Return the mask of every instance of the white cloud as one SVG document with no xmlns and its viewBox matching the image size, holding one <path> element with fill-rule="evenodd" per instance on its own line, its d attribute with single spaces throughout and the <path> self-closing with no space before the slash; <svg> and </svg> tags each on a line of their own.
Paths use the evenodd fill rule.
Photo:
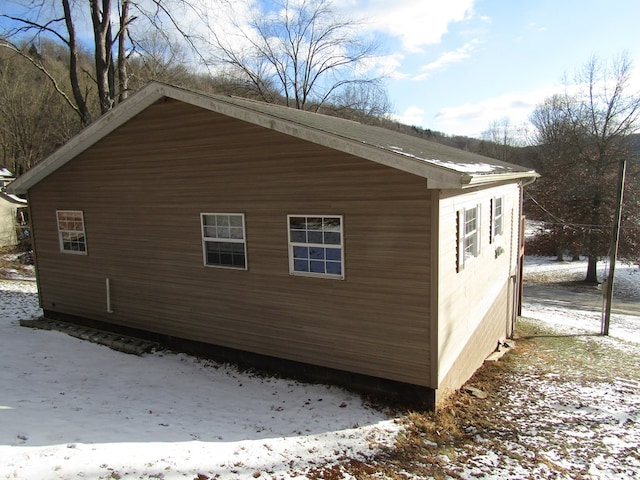
<svg viewBox="0 0 640 480">
<path fill-rule="evenodd" d="M 479 137 L 483 131 L 487 130 L 491 123 L 505 118 L 509 119 L 510 124 L 516 126 L 527 123 L 535 107 L 554 94 L 558 94 L 576 92 L 582 85 L 564 85 L 560 80 L 559 82 L 528 91 L 507 93 L 475 102 L 471 102 L 440 109 L 433 118 L 427 118 L 422 126 L 447 133 Z M 640 93 L 640 65 L 631 72 L 627 94 Z"/>
<path fill-rule="evenodd" d="M 400 69 L 405 56 L 399 53 L 395 53 L 395 54 L 379 56 L 371 60 L 372 66 L 376 68 L 379 72 L 379 74 L 392 79 L 403 79 L 411 76 L 407 73 L 403 73 Z"/>
<path fill-rule="evenodd" d="M 392 115 L 393 119 L 401 123 L 408 125 L 420 126 L 424 124 L 424 116 L 425 112 L 422 108 L 412 105 L 406 109 L 402 114 L 398 115 L 396 114 Z"/>
<path fill-rule="evenodd" d="M 451 107 L 443 108 L 435 114 L 435 125 L 426 125 L 430 128 L 448 133 L 478 137 L 489 127 L 492 122 L 507 118 L 512 125 L 519 125 L 527 122 L 535 107 L 551 94 L 558 93 L 560 87 L 554 85 L 532 91 L 519 93 L 508 93 L 494 97 L 488 98 L 476 103 L 467 103 Z"/>
<path fill-rule="evenodd" d="M 472 53 L 479 41 L 474 40 L 455 50 L 443 53 L 434 61 L 420 68 L 422 73 L 412 78 L 415 80 L 422 80 L 426 78 L 434 71 L 442 69 L 449 65 L 460 62 L 470 57 Z"/>
<path fill-rule="evenodd" d="M 546 27 L 542 26 L 535 22 L 531 22 L 525 27 L 529 30 L 541 32 L 546 31 Z"/>
<path fill-rule="evenodd" d="M 445 2 L 441 0 L 396 0 L 392 2 L 387 0 L 354 0 L 346 3 L 340 8 L 347 9 L 358 16 L 364 16 L 370 28 L 386 33 L 401 40 L 404 50 L 410 52 L 420 52 L 425 45 L 439 44 L 450 23 L 463 21 L 469 18 L 472 12 L 474 0 L 449 0 Z"/>
</svg>

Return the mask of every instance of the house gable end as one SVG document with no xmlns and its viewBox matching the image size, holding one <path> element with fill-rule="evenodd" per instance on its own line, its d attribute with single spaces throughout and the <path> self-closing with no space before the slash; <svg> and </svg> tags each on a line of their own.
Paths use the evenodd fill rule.
<svg viewBox="0 0 640 480">
<path fill-rule="evenodd" d="M 164 97 L 183 102 L 270 129 L 419 176 L 428 179 L 427 188 L 459 188 L 502 180 L 535 179 L 537 174 L 519 167 L 395 132 L 376 127 L 366 126 L 351 121 L 238 98 L 207 95 L 159 83 L 152 82 L 82 131 L 61 148 L 15 181 L 9 188 L 15 193 L 26 193 L 28 189 L 141 112 Z"/>
</svg>

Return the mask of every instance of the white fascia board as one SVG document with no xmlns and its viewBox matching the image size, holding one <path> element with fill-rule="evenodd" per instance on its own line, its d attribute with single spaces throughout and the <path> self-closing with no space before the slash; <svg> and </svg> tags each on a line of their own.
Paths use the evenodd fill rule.
<svg viewBox="0 0 640 480">
<path fill-rule="evenodd" d="M 519 181 L 526 180 L 527 184 L 531 183 L 541 176 L 534 171 L 529 171 L 527 172 L 515 172 L 499 174 L 485 175 L 466 175 L 463 181 L 462 188 L 466 188 L 485 185 L 488 184 L 509 181 Z"/>
</svg>

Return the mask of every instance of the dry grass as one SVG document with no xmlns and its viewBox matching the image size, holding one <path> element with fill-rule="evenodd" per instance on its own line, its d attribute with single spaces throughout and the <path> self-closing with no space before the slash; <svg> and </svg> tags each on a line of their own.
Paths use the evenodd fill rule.
<svg viewBox="0 0 640 480">
<path fill-rule="evenodd" d="M 461 452 L 473 445 L 475 432 L 490 430 L 496 419 L 495 403 L 499 403 L 499 391 L 504 382 L 503 375 L 510 375 L 514 368 L 514 356 L 519 356 L 528 348 L 526 340 L 500 362 L 488 363 L 482 367 L 466 385 L 479 389 L 489 394 L 486 399 L 477 398 L 463 389 L 455 393 L 442 404 L 436 412 L 424 411 L 413 411 L 401 412 L 399 419 L 404 425 L 403 433 L 398 437 L 393 448 L 385 449 L 375 457 L 366 461 L 347 459 L 340 465 L 316 469 L 308 474 L 308 478 L 334 480 L 342 479 L 347 474 L 359 479 L 381 479 L 433 478 L 438 480 L 448 478 L 462 478 L 450 465 L 462 460 Z"/>
<path fill-rule="evenodd" d="M 537 400 L 535 388 L 527 392 L 528 377 L 544 382 L 556 382 L 559 389 L 578 383 L 601 382 L 612 381 L 619 366 L 626 365 L 628 374 L 636 380 L 640 380 L 640 365 L 627 355 L 610 351 L 606 344 L 584 337 L 556 336 L 525 320 L 519 324 L 519 336 L 514 349 L 497 362 L 490 362 L 481 367 L 462 389 L 446 400 L 436 412 L 416 411 L 403 412 L 398 416 L 405 428 L 392 448 L 384 449 L 376 457 L 366 460 L 345 459 L 340 465 L 316 469 L 310 473 L 309 478 L 335 480 L 351 476 L 360 479 L 468 478 L 470 470 L 476 468 L 477 459 L 489 451 L 515 467 L 518 478 L 540 478 L 541 470 L 546 478 L 589 478 L 587 467 L 568 469 L 541 451 L 538 436 L 520 435 L 527 415 L 535 417 L 535 410 L 519 411 L 513 397 L 526 400 L 530 394 L 532 405 Z M 543 438 L 544 451 L 556 451 L 567 456 L 575 454 L 576 445 L 573 439 L 560 439 L 553 419 L 540 422 L 531 417 L 531 424 Z M 487 393 L 487 398 L 479 398 L 466 391 L 465 387 L 473 387 Z M 577 416 L 573 421 L 582 422 L 581 417 Z M 531 473 L 523 477 L 522 471 Z"/>
</svg>

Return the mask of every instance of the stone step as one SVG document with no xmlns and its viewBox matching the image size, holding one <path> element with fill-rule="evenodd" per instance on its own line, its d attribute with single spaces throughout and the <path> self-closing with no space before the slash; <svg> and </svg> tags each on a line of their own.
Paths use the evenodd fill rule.
<svg viewBox="0 0 640 480">
<path fill-rule="evenodd" d="M 113 333 L 88 327 L 51 319 L 43 318 L 32 320 L 20 320 L 20 325 L 26 327 L 47 330 L 53 330 L 65 333 L 76 338 L 89 341 L 97 344 L 104 345 L 117 351 L 131 354 L 140 355 L 159 348 L 158 343 L 133 337 Z"/>
<path fill-rule="evenodd" d="M 497 350 L 488 356 L 485 360 L 485 362 L 494 362 L 500 359 L 515 346 L 515 342 L 512 340 L 508 340 L 507 342 L 499 344 Z"/>
</svg>

